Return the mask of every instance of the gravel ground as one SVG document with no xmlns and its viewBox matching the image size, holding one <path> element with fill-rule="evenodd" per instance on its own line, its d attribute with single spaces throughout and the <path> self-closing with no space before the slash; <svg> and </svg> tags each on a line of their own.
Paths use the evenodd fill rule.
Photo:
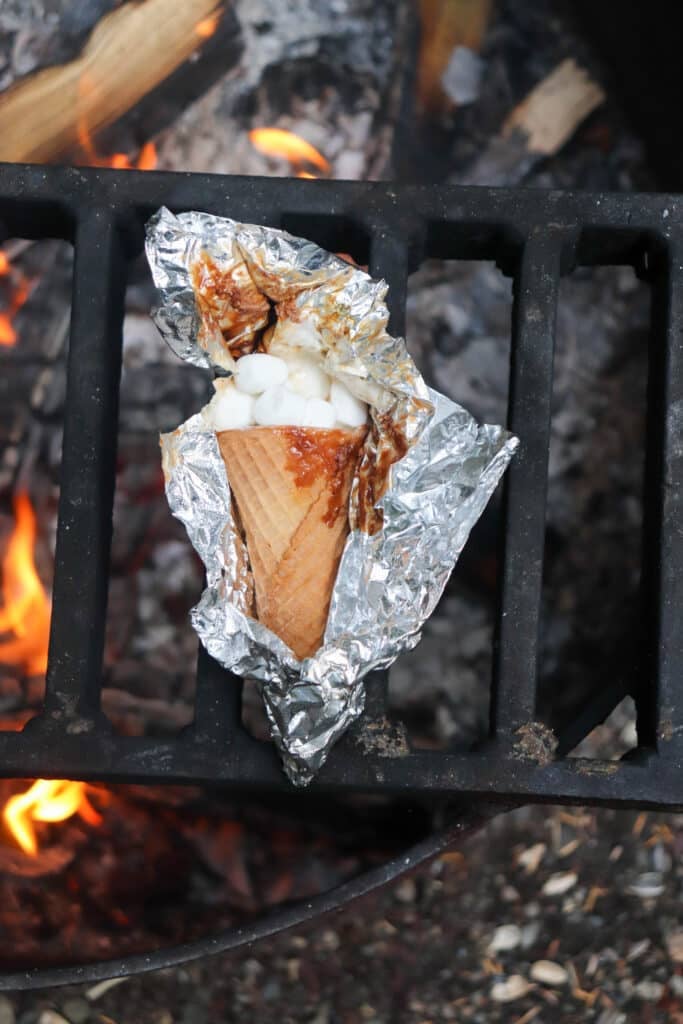
<svg viewBox="0 0 683 1024">
<path fill-rule="evenodd" d="M 103 992 L 86 986 L 0 997 L 0 1024 L 213 1024 L 242 1021 L 320 1024 L 426 1024 L 444 1021 L 505 1022 L 509 1024 L 683 1022 L 683 924 L 680 907 L 683 817 L 632 811 L 531 808 L 501 816 L 456 852 L 449 853 L 389 888 L 324 921 L 263 942 L 243 952 L 121 982 Z"/>
</svg>

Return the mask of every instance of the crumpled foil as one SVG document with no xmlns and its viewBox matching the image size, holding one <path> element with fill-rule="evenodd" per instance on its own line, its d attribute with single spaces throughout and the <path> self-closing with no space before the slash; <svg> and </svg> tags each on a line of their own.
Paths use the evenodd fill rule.
<svg viewBox="0 0 683 1024">
<path fill-rule="evenodd" d="M 247 551 L 233 520 L 229 483 L 216 436 L 202 410 L 160 440 L 168 503 L 206 566 L 207 586 L 190 617 L 207 652 L 234 673 L 259 680 L 271 731 L 290 781 L 305 786 L 323 764 L 336 740 L 364 710 L 364 675 L 390 665 L 400 653 L 418 644 L 421 628 L 434 609 L 470 533 L 512 457 L 518 440 L 499 426 L 479 426 L 465 409 L 425 386 L 403 342 L 387 334 L 386 284 L 307 241 L 277 230 L 195 212 L 175 216 L 162 208 L 147 225 L 147 255 L 162 302 L 153 316 L 165 340 L 183 360 L 224 373 L 234 369 L 234 358 L 255 347 L 268 321 L 273 303 L 278 317 L 272 339 L 282 345 L 303 342 L 321 361 L 321 366 L 369 404 L 372 423 L 352 493 L 349 512 L 351 526 L 335 581 L 323 646 L 301 662 L 276 635 L 250 615 L 253 587 Z M 378 469 L 389 466 L 381 482 Z"/>
</svg>

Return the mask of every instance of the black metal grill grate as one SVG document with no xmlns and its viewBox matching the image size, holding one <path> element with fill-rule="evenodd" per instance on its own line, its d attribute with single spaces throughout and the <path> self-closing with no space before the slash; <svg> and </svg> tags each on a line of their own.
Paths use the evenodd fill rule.
<svg viewBox="0 0 683 1024">
<path fill-rule="evenodd" d="M 274 748 L 251 737 L 241 725 L 241 684 L 200 651 L 194 725 L 178 738 L 163 739 L 116 736 L 99 709 L 114 479 L 123 302 L 127 262 L 141 250 L 145 220 L 162 204 L 176 212 L 193 209 L 288 229 L 331 249 L 350 251 L 388 282 L 393 332 L 403 332 L 407 275 L 423 257 L 495 260 L 514 280 L 509 424 L 523 442 L 506 479 L 505 541 L 493 681 L 490 741 L 470 753 L 415 751 L 395 758 L 366 752 L 350 736 L 340 743 L 314 785 L 317 789 L 423 793 L 509 800 L 683 806 L 683 687 L 677 678 L 683 655 L 683 202 L 665 195 L 597 195 L 515 190 L 289 180 L 0 165 L 0 220 L 6 236 L 70 239 L 76 250 L 50 650 L 44 711 L 20 733 L 0 733 L 0 775 L 11 777 L 52 777 L 125 782 L 217 783 L 264 788 L 286 787 Z M 649 487 L 643 550 L 644 672 L 637 696 L 639 748 L 623 763 L 552 758 L 544 729 L 535 719 L 554 332 L 559 280 L 576 265 L 629 264 L 652 283 L 653 304 L 646 464 Z M 610 710 L 611 679 L 573 730 L 575 742 Z M 369 682 L 368 716 L 383 717 L 387 675 L 376 674 Z"/>
</svg>

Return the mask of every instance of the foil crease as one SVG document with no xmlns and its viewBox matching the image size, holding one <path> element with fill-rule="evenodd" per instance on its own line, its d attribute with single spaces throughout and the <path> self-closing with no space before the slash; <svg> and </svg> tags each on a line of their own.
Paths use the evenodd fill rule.
<svg viewBox="0 0 683 1024">
<path fill-rule="evenodd" d="M 224 373 L 234 369 L 234 356 L 250 349 L 266 322 L 258 296 L 266 295 L 278 314 L 273 343 L 287 346 L 287 330 L 306 337 L 328 371 L 369 404 L 374 427 L 365 446 L 358 478 L 378 464 L 398 435 L 407 454 L 394 452 L 381 497 L 370 511 L 381 513 L 382 529 L 366 529 L 357 479 L 352 492 L 349 533 L 335 583 L 323 645 L 314 656 L 300 662 L 282 640 L 253 617 L 253 585 L 246 550 L 233 520 L 229 483 L 214 431 L 201 411 L 160 439 L 168 503 L 206 566 L 207 586 L 191 614 L 192 624 L 207 651 L 228 670 L 259 681 L 273 737 L 291 782 L 305 786 L 322 766 L 336 740 L 364 710 L 364 677 L 374 669 L 384 668 L 419 642 L 422 625 L 433 611 L 469 535 L 513 455 L 518 440 L 499 426 L 479 425 L 465 409 L 425 386 L 403 342 L 387 333 L 386 285 L 309 242 L 276 230 L 194 212 L 174 216 L 163 208 L 148 222 L 147 255 L 162 300 L 154 318 L 168 344 L 183 360 Z M 199 293 L 197 269 L 207 263 L 231 279 L 233 299 L 209 302 Z M 250 289 L 249 301 L 234 311 L 235 286 Z"/>
</svg>

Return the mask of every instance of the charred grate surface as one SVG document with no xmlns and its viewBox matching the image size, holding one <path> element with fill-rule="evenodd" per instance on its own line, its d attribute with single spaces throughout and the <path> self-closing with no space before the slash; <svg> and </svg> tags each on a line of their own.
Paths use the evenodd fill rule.
<svg viewBox="0 0 683 1024">
<path fill-rule="evenodd" d="M 522 444 L 506 478 L 504 543 L 493 676 L 490 738 L 484 747 L 467 753 L 409 751 L 399 730 L 385 723 L 386 674 L 372 677 L 364 722 L 338 745 L 313 786 L 318 790 L 454 795 L 504 800 L 683 807 L 683 687 L 678 678 L 683 659 L 683 202 L 674 196 L 595 194 L 257 178 L 0 165 L 0 220 L 5 237 L 62 238 L 75 244 L 72 318 L 49 662 L 44 710 L 20 733 L 0 732 L 0 776 L 57 777 L 115 782 L 216 783 L 273 790 L 287 786 L 272 745 L 256 741 L 241 725 L 241 683 L 199 651 L 194 725 L 176 739 L 116 736 L 99 709 L 115 467 L 123 301 L 127 265 L 142 249 L 144 222 L 162 204 L 177 212 L 194 209 L 291 230 L 333 251 L 348 251 L 389 283 L 393 332 L 403 333 L 407 276 L 423 258 L 494 260 L 514 281 L 509 422 Z M 579 265 L 630 265 L 653 286 L 646 466 L 648 489 L 643 550 L 643 658 L 637 701 L 639 746 L 624 762 L 568 759 L 550 731 L 536 720 L 540 610 L 555 319 L 560 278 Z M 574 744 L 610 711 L 622 694 L 608 677 L 578 722 L 567 724 Z"/>
</svg>

